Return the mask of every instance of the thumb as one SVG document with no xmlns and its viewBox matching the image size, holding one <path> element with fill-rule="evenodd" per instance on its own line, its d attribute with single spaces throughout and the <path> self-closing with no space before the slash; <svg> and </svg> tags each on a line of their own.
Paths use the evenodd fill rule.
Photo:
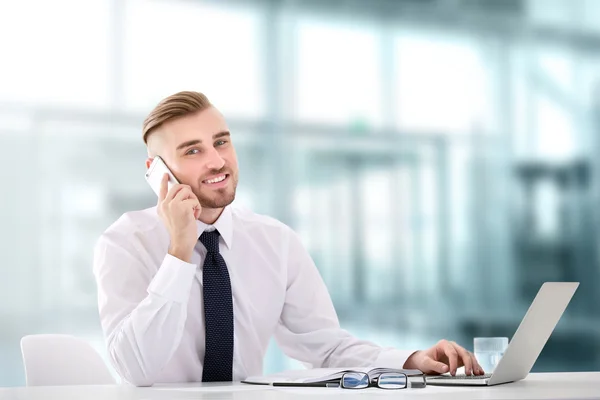
<svg viewBox="0 0 600 400">
<path fill-rule="evenodd" d="M 426 357 L 423 361 L 424 372 L 430 372 L 428 371 L 436 372 L 440 374 L 442 374 L 448 372 L 448 366 L 441 362 L 436 361 L 430 357 Z"/>
</svg>

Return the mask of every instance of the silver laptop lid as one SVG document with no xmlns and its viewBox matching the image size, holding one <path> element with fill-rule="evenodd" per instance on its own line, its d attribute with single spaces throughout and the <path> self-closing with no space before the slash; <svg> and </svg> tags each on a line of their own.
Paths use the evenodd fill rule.
<svg viewBox="0 0 600 400">
<path fill-rule="evenodd" d="M 502 358 L 496 367 L 488 383 L 490 385 L 521 380 L 527 376 L 561 317 L 579 285 L 579 282 L 548 282 L 543 284 L 520 324 Z"/>
</svg>

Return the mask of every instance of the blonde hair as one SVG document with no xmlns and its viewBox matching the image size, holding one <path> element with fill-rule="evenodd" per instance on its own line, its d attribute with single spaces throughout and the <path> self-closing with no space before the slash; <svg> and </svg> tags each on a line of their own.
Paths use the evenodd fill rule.
<svg viewBox="0 0 600 400">
<path fill-rule="evenodd" d="M 143 140 L 147 145 L 148 136 L 166 122 L 181 117 L 192 114 L 196 112 L 204 110 L 212 106 L 209 100 L 203 93 L 191 91 L 181 91 L 165 98 L 153 109 L 143 122 Z"/>
</svg>

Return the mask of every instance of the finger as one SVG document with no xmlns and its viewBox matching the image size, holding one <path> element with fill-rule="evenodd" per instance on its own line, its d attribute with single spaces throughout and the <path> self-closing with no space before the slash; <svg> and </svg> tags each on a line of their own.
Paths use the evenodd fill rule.
<svg viewBox="0 0 600 400">
<path fill-rule="evenodd" d="M 455 375 L 456 374 L 458 358 L 458 354 L 454 347 L 448 342 L 444 342 L 443 344 L 442 342 L 442 349 L 447 357 L 451 375 Z"/>
<path fill-rule="evenodd" d="M 168 181 L 169 177 L 167 173 L 165 173 L 162 178 L 159 196 L 159 201 L 164 201 L 167 195 L 168 191 Z"/>
<path fill-rule="evenodd" d="M 465 374 L 467 375 L 471 375 L 474 373 L 473 370 L 473 365 L 471 356 L 468 351 L 454 342 L 451 342 L 451 345 L 455 348 L 460 358 L 459 366 L 460 364 L 464 365 L 465 369 Z"/>
<path fill-rule="evenodd" d="M 426 373 L 430 371 L 435 372 L 441 374 L 448 372 L 448 366 L 442 362 L 436 361 L 430 357 L 425 357 L 423 360 L 423 364 L 422 371 Z"/>
<path fill-rule="evenodd" d="M 173 202 L 174 202 L 178 203 L 191 198 L 195 198 L 190 188 L 188 187 L 182 187 L 176 194 L 173 198 Z"/>
<path fill-rule="evenodd" d="M 188 185 L 179 184 L 172 187 L 167 196 L 166 201 L 169 203 L 180 202 L 189 198 L 196 198 L 191 189 Z"/>
<path fill-rule="evenodd" d="M 479 363 L 476 357 L 472 352 L 471 354 L 473 362 L 474 369 L 478 375 L 482 375 L 486 373 L 485 372 Z"/>
<path fill-rule="evenodd" d="M 199 206 L 199 203 L 197 199 L 193 198 L 190 198 L 183 200 L 182 203 L 186 209 L 191 209 L 195 216 L 197 210 Z"/>
<path fill-rule="evenodd" d="M 174 185 L 169 189 L 167 194 L 164 200 L 164 202 L 169 202 L 173 200 L 173 199 L 179 191 L 180 191 L 186 186 L 184 185 L 177 184 L 175 185 Z"/>
</svg>

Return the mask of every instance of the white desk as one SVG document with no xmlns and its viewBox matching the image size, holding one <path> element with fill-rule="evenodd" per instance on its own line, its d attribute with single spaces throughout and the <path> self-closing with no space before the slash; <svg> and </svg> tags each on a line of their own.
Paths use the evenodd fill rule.
<svg viewBox="0 0 600 400">
<path fill-rule="evenodd" d="M 248 385 L 239 383 L 223 384 L 158 385 L 151 388 L 137 388 L 126 385 L 89 386 L 37 387 L 0 388 L 0 400 L 69 400 L 73 399 L 98 400 L 122 400 L 213 399 L 256 400 L 260 399 L 275 400 L 306 399 L 316 398 L 335 399 L 343 396 L 378 399 L 391 396 L 395 398 L 399 396 L 403 399 L 518 399 L 600 399 L 600 371 L 587 373 L 556 373 L 530 374 L 527 379 L 519 382 L 485 388 L 441 387 L 428 386 L 428 388 L 397 391 L 389 391 L 373 388 L 362 390 L 348 390 L 333 388 L 276 388 Z"/>
</svg>

